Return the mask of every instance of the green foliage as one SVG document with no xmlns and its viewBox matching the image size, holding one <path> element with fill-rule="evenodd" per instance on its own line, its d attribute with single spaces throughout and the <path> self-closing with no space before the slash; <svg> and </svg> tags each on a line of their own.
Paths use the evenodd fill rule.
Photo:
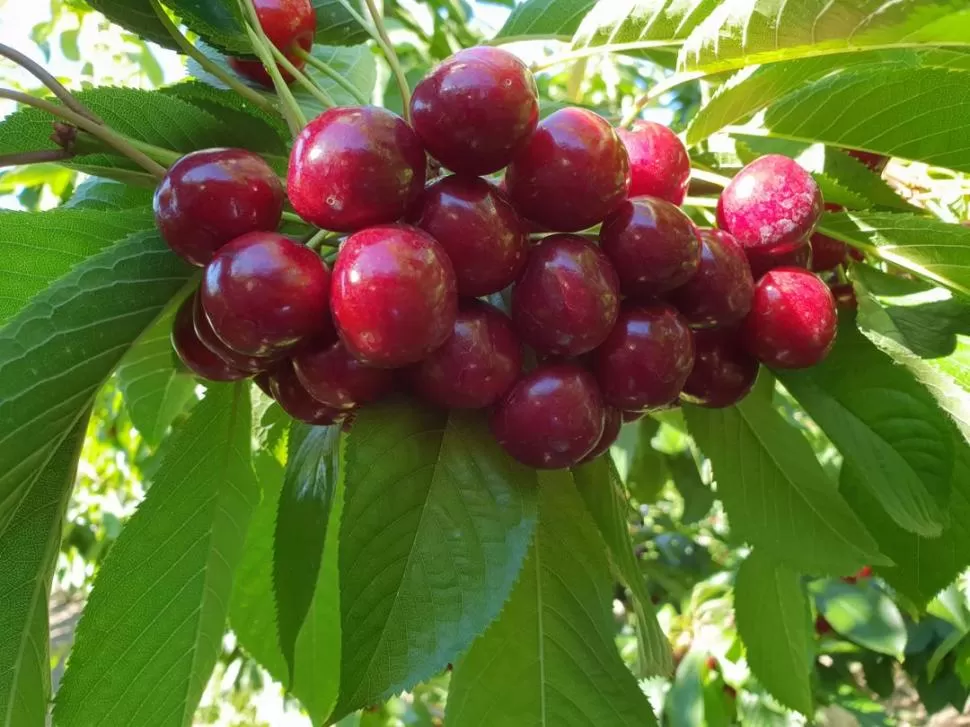
<svg viewBox="0 0 970 727">
<path fill-rule="evenodd" d="M 906 644 L 907 632 L 901 613 L 893 601 L 874 584 L 868 582 L 863 584 L 827 583 L 817 596 L 819 610 L 833 629 L 858 644 L 878 653 L 901 657 Z"/>
<path fill-rule="evenodd" d="M 568 39 L 577 29 L 583 17 L 596 4 L 597 0 L 527 0 L 515 7 L 506 22 L 498 33 L 496 39 L 510 41 L 520 38 L 561 38 Z"/>
<path fill-rule="evenodd" d="M 342 46 L 353 46 L 365 42 L 369 36 L 366 29 L 362 28 L 341 0 L 311 0 L 316 14 L 317 24 L 316 43 L 325 45 Z"/>
<path fill-rule="evenodd" d="M 666 0 L 601 0 L 588 16 L 576 33 L 573 40 L 574 47 L 612 48 L 620 52 L 651 48 L 663 45 L 677 45 L 690 35 L 694 28 L 712 12 L 719 4 L 717 0 L 679 0 L 671 3 Z"/>
</svg>

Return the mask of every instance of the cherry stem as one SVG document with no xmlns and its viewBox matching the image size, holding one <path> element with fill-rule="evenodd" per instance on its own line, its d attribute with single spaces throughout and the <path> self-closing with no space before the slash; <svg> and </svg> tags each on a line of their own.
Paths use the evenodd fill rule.
<svg viewBox="0 0 970 727">
<path fill-rule="evenodd" d="M 402 99 L 404 116 L 407 122 L 410 123 L 410 105 L 411 91 L 399 59 L 391 42 L 381 14 L 375 0 L 365 0 L 370 14 L 377 32 L 377 41 L 383 52 L 399 87 Z"/>
<path fill-rule="evenodd" d="M 38 163 L 60 162 L 68 160 L 74 157 L 74 153 L 64 149 L 56 149 L 54 150 L 40 150 L 0 155 L 0 168 L 33 164 Z"/>
<path fill-rule="evenodd" d="M 295 213 L 287 211 L 283 211 L 281 214 L 281 219 L 288 222 L 306 225 L 306 221 L 304 220 Z"/>
<path fill-rule="evenodd" d="M 37 108 L 63 120 L 95 137 L 138 164 L 151 174 L 159 178 L 164 176 L 166 169 L 134 146 L 125 138 L 107 127 L 97 123 L 69 109 L 24 93 L 7 89 L 0 89 L 0 97 L 12 101 Z"/>
<path fill-rule="evenodd" d="M 359 104 L 365 105 L 371 102 L 358 88 L 348 81 L 330 65 L 306 51 L 301 47 L 297 47 L 296 54 L 306 62 L 330 78 L 345 90 L 352 95 Z"/>
<path fill-rule="evenodd" d="M 280 112 L 269 100 L 253 89 L 247 86 L 215 63 L 189 41 L 172 20 L 158 0 L 150 0 L 151 5 L 162 24 L 179 47 L 182 53 L 193 59 L 206 71 L 250 102 L 262 110 L 271 113 Z"/>
<path fill-rule="evenodd" d="M 50 73 L 37 63 L 19 51 L 5 44 L 0 43 L 0 54 L 31 73 L 59 99 L 67 108 L 97 124 L 103 124 L 102 120 L 82 103 Z"/>
<path fill-rule="evenodd" d="M 254 50 L 272 79 L 281 103 L 283 113 L 294 139 L 298 135 L 307 122 L 306 118 L 284 79 L 277 65 L 269 48 L 272 44 L 262 31 L 252 0 L 239 0 L 255 24 L 255 28 L 249 23 L 245 24 L 247 33 Z"/>
<path fill-rule="evenodd" d="M 327 230 L 320 229 L 311 236 L 305 243 L 306 247 L 318 251 L 322 248 L 336 248 L 336 246 L 328 244 L 330 240 L 335 240 L 338 236 L 338 235 Z"/>
<path fill-rule="evenodd" d="M 334 108 L 336 104 L 332 97 L 313 80 L 296 67 L 275 45 L 270 44 L 269 48 L 280 65 L 317 100 L 326 108 Z"/>
<path fill-rule="evenodd" d="M 633 124 L 643 109 L 658 98 L 680 86 L 702 78 L 706 74 L 699 72 L 675 74 L 657 83 L 635 102 L 634 107 L 624 116 L 619 125 L 620 128 L 627 128 Z"/>
</svg>

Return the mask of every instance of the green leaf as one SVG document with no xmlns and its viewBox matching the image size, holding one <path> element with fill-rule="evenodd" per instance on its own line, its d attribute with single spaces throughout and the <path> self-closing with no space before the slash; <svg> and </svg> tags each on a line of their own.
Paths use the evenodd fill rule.
<svg viewBox="0 0 970 727">
<path fill-rule="evenodd" d="M 534 529 L 536 513 L 536 472 L 513 461 L 499 448 L 479 413 L 437 411 L 399 400 L 364 408 L 356 418 L 346 451 L 347 497 L 341 529 L 340 554 L 341 616 L 343 639 L 340 696 L 333 718 L 386 698 L 441 670 L 469 645 L 499 613 L 519 573 Z"/>
<path fill-rule="evenodd" d="M 820 230 L 825 234 L 859 248 L 877 258 L 894 264 L 963 296 L 970 297 L 970 228 L 929 218 L 901 214 L 872 212 L 844 212 L 824 215 Z"/>
<path fill-rule="evenodd" d="M 116 211 L 151 207 L 153 195 L 152 189 L 139 187 L 98 178 L 88 178 L 78 186 L 69 200 L 63 205 L 63 209 L 85 209 L 111 211 Z"/>
<path fill-rule="evenodd" d="M 139 339 L 119 364 L 116 375 L 132 422 L 149 445 L 156 446 L 161 442 L 170 425 L 195 402 L 196 378 L 179 366 L 170 339 L 176 310 L 175 306 L 170 306 L 169 310 L 149 329 Z"/>
<path fill-rule="evenodd" d="M 664 701 L 664 724 L 668 727 L 694 727 L 698 725 L 706 725 L 704 691 L 701 674 L 706 657 L 699 648 L 692 648 L 683 658 L 679 665 L 671 687 Z"/>
<path fill-rule="evenodd" d="M 719 0 L 600 0 L 597 5 L 586 17 L 574 36 L 573 48 L 602 48 L 606 51 L 625 52 L 657 47 L 661 45 L 678 45 L 686 39 L 698 24 L 706 18 L 719 4 Z"/>
<path fill-rule="evenodd" d="M 682 70 L 716 72 L 735 69 L 754 64 L 880 48 L 909 47 L 918 45 L 970 45 L 970 11 L 961 0 L 804 0 L 794 4 L 773 0 L 730 0 L 718 4 L 717 9 L 696 28 L 682 48 L 679 64 Z M 845 108 L 834 104 L 826 108 Z"/>
<path fill-rule="evenodd" d="M 344 47 L 315 45 L 311 54 L 335 71 L 336 75 L 349 85 L 349 89 L 336 80 L 309 64 L 303 70 L 322 88 L 328 93 L 337 105 L 358 105 L 363 101 L 369 103 L 377 81 L 377 68 L 374 55 L 367 46 Z M 326 109 L 306 91 L 294 86 L 293 91 L 301 107 L 310 118 L 317 116 Z"/>
<path fill-rule="evenodd" d="M 546 38 L 568 40 L 578 28 L 585 15 L 593 8 L 598 0 L 526 0 L 515 7 L 506 22 L 495 37 L 495 41 L 512 42 L 516 40 Z"/>
<path fill-rule="evenodd" d="M 895 603 L 872 580 L 862 584 L 849 584 L 833 581 L 826 584 L 817 597 L 819 610 L 835 631 L 869 650 L 901 658 L 906 645 L 907 631 L 901 614 Z"/>
<path fill-rule="evenodd" d="M 690 406 L 683 407 L 690 431 L 700 448 L 711 461 L 718 492 L 736 534 L 756 547 L 770 551 L 778 561 L 808 573 L 850 574 L 867 564 L 889 562 L 879 552 L 877 545 L 821 468 L 807 440 L 761 397 L 750 396 L 737 406 L 729 409 L 711 410 Z"/>
<path fill-rule="evenodd" d="M 77 630 L 71 660 L 56 698 L 54 720 L 57 725 L 125 724 L 145 726 L 189 723 L 220 652 L 235 567 L 239 561 L 251 516 L 259 497 L 250 455 L 251 417 L 247 383 L 230 386 L 213 386 L 170 442 L 148 494 L 114 544 L 100 569 Z"/>
<path fill-rule="evenodd" d="M 519 579 L 500 617 L 477 639 L 453 672 L 445 719 L 449 727 L 577 727 L 591 725 L 642 727 L 657 724 L 648 701 L 620 658 L 614 642 L 615 625 L 610 606 L 612 587 L 605 546 L 567 471 L 540 473 L 539 505 L 540 517 L 536 537 Z"/>
<path fill-rule="evenodd" d="M 289 454 L 283 487 L 279 498 L 274 540 L 273 581 L 281 648 L 288 664 L 291 684 L 295 673 L 296 642 L 311 606 L 320 569 L 334 498 L 340 476 L 341 426 L 313 427 L 296 424 L 289 434 Z"/>
<path fill-rule="evenodd" d="M 190 268 L 178 259 L 154 233 L 139 233 L 89 258 L 33 299 L 0 330 L 0 462 L 0 529 L 5 525 L 37 476 L 91 402 L 96 393 L 129 348 L 189 278 Z"/>
<path fill-rule="evenodd" d="M 235 0 L 166 0 L 166 3 L 188 28 L 214 46 L 222 50 L 240 53 L 252 53 L 252 46 L 243 25 L 243 16 L 239 3 Z"/>
<path fill-rule="evenodd" d="M 178 50 L 177 44 L 157 16 L 149 2 L 144 2 L 140 0 L 87 0 L 87 4 L 102 14 L 109 20 L 131 31 L 139 37 L 156 43 L 164 47 L 174 50 Z"/>
<path fill-rule="evenodd" d="M 13 212 L 0 212 L 0 269 L 0 324 L 5 322 L 25 305 L 32 297 L 80 263 L 134 232 L 151 229 L 154 225 L 151 210 L 136 210 L 117 212 L 83 209 L 55 209 L 41 213 Z"/>
<path fill-rule="evenodd" d="M 684 501 L 684 507 L 681 521 L 685 524 L 695 524 L 707 516 L 713 505 L 715 497 L 711 488 L 703 482 L 696 462 L 691 452 L 686 451 L 678 455 L 668 457 L 666 461 L 674 482 Z"/>
<path fill-rule="evenodd" d="M 951 426 L 931 395 L 903 368 L 898 366 L 859 332 L 854 320 L 842 318 L 839 328 L 836 346 L 822 363 L 807 370 L 775 370 L 775 374 L 841 452 L 847 466 L 855 470 L 897 524 L 905 529 L 927 537 L 938 536 L 947 520 L 945 509 L 949 496 L 954 457 Z"/>
<path fill-rule="evenodd" d="M 351 46 L 365 43 L 370 37 L 366 29 L 357 22 L 341 0 L 311 0 L 316 14 L 316 29 L 315 44 L 338 46 Z"/>
<path fill-rule="evenodd" d="M 734 591 L 735 615 L 739 634 L 746 648 L 748 663 L 762 685 L 782 704 L 810 717 L 814 714 L 811 679 L 814 668 L 814 636 L 809 602 L 799 575 L 785 566 L 776 563 L 758 550 L 744 560 L 738 571 Z"/>
<path fill-rule="evenodd" d="M 52 576 L 61 539 L 62 526 L 87 426 L 87 416 L 82 416 L 38 477 L 7 528 L 0 532 L 0 561 L 5 565 L 0 571 L 0 590 L 3 594 L 4 605 L 0 612 L 0 664 L 4 665 L 0 670 L 0 724 L 4 727 L 41 727 L 46 724 L 51 685 L 50 672 L 48 608 Z"/>
<path fill-rule="evenodd" d="M 673 661 L 669 641 L 661 629 L 644 579 L 635 556 L 627 516 L 630 510 L 614 465 L 608 457 L 601 457 L 572 471 L 575 484 L 608 547 L 611 561 L 614 567 L 633 594 L 639 627 L 640 671 L 642 676 L 669 676 L 673 670 Z"/>
<path fill-rule="evenodd" d="M 648 504 L 656 501 L 668 480 L 668 472 L 663 454 L 654 449 L 651 442 L 661 426 L 653 417 L 645 417 L 632 425 L 637 436 L 636 443 L 626 480 L 626 486 L 633 496 L 642 504 Z"/>
</svg>

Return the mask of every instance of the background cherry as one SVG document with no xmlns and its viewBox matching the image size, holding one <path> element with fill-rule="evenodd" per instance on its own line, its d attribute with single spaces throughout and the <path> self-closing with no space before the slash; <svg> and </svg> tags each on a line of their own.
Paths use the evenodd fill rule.
<svg viewBox="0 0 970 727">
<path fill-rule="evenodd" d="M 332 297 L 332 310 L 341 337 L 352 355 L 371 365 L 386 368 L 402 367 L 421 360 L 442 344 L 452 333 L 457 314 L 456 280 L 452 265 L 441 245 L 425 232 L 409 225 L 399 224 L 373 227 L 351 235 L 342 245 L 335 264 Z"/>
<path fill-rule="evenodd" d="M 323 426 L 333 424 L 344 418 L 345 412 L 317 401 L 312 397 L 299 380 L 291 363 L 286 362 L 271 373 L 269 377 L 269 387 L 273 398 L 287 414 L 295 419 L 309 424 Z"/>
<path fill-rule="evenodd" d="M 506 182 L 510 197 L 517 210 L 525 217 L 551 230 L 567 232 L 580 231 L 601 222 L 625 199 L 629 180 L 629 162 L 626 150 L 612 126 L 603 118 L 588 110 L 570 107 L 554 112 L 540 122 L 536 131 L 515 157 L 506 172 Z"/>
<path fill-rule="evenodd" d="M 876 153 L 859 150 L 847 149 L 846 153 L 858 161 L 877 174 L 881 174 L 889 162 L 889 157 Z"/>
<path fill-rule="evenodd" d="M 216 148 L 191 152 L 174 163 L 168 170 L 155 191 L 153 204 L 156 224 L 163 238 L 172 250 L 192 264 L 202 266 L 209 262 L 217 250 L 238 236 L 249 232 L 274 230 L 279 226 L 283 204 L 283 187 L 278 177 L 261 157 L 245 149 Z"/>
<path fill-rule="evenodd" d="M 545 364 L 522 377 L 496 406 L 490 417 L 490 427 L 499 444 L 513 457 L 526 465 L 541 469 L 558 469 L 572 466 L 580 462 L 599 442 L 605 425 L 603 402 L 594 377 L 580 366 L 570 363 Z"/>
<path fill-rule="evenodd" d="M 735 328 L 696 330 L 694 334 L 695 354 L 694 366 L 683 387 L 681 399 L 690 403 L 711 408 L 721 408 L 734 405 L 744 398 L 754 386 L 759 370 L 759 363 L 743 347 L 739 331 Z"/>
<path fill-rule="evenodd" d="M 310 0 L 254 0 L 254 5 L 259 23 L 268 39 L 275 45 L 298 70 L 305 66 L 305 61 L 296 51 L 297 47 L 307 52 L 311 50 L 316 29 L 316 19 L 314 10 Z M 270 89 L 275 88 L 272 79 L 260 60 L 253 60 L 229 57 L 229 64 L 239 74 Z M 288 72 L 280 69 L 286 83 L 292 82 L 293 78 Z"/>
<path fill-rule="evenodd" d="M 745 248 L 745 253 L 755 282 L 769 270 L 779 267 L 799 267 L 805 269 L 811 269 L 813 262 L 814 247 L 807 241 L 802 241 L 793 247 L 767 248 L 753 247 Z M 818 234 L 812 236 L 813 241 Z"/>
<path fill-rule="evenodd" d="M 293 357 L 293 367 L 301 384 L 314 399 L 336 410 L 348 411 L 370 402 L 376 401 L 392 391 L 396 382 L 394 374 L 389 370 L 370 367 L 354 358 L 349 352 L 343 342 L 339 340 L 326 346 L 313 348 L 299 353 Z"/>
<path fill-rule="evenodd" d="M 614 324 L 619 308 L 619 291 L 617 275 L 605 254 L 595 245 L 584 238 L 574 235 L 559 234 L 544 238 L 531 250 L 526 267 L 512 293 L 511 313 L 516 330 L 524 341 L 540 354 L 562 356 L 578 356 L 594 349 L 606 338 Z"/>
<path fill-rule="evenodd" d="M 294 209 L 302 218 L 324 229 L 338 231 L 353 231 L 374 225 L 394 222 L 402 218 L 420 197 L 425 182 L 426 158 L 420 142 L 412 129 L 398 115 L 377 106 L 331 108 L 311 121 L 299 134 L 291 151 L 287 182 L 287 194 Z"/>
<path fill-rule="evenodd" d="M 656 122 L 639 120 L 628 130 L 620 128 L 617 132 L 629 153 L 631 176 L 629 197 L 645 195 L 662 199 L 679 206 L 685 199 L 690 179 L 690 159 L 686 148 L 679 138 L 669 128 Z"/>
<path fill-rule="evenodd" d="M 685 284 L 671 293 L 669 299 L 681 312 L 694 327 L 702 328 L 729 325 L 740 321 L 750 309 L 754 288 L 753 277 L 744 251 L 729 233 L 718 230 L 700 230 L 699 234 L 702 245 L 700 266 L 697 273 Z"/>
<path fill-rule="evenodd" d="M 522 61 L 512 54 L 498 48 L 482 46 L 459 51 L 439 65 L 415 87 L 411 102 L 412 123 L 427 151 L 445 167 L 455 172 L 468 175 L 481 175 L 495 172 L 506 166 L 536 128 L 539 115 L 538 91 L 532 73 Z"/>
<path fill-rule="evenodd" d="M 592 461 L 609 450 L 619 437 L 620 431 L 625 420 L 622 412 L 614 407 L 606 406 L 604 409 L 604 427 L 603 432 L 599 440 L 591 452 L 582 459 L 581 463 Z"/>
<path fill-rule="evenodd" d="M 248 356 L 236 352 L 229 348 L 215 333 L 203 308 L 200 295 L 195 294 L 192 308 L 194 328 L 197 336 L 203 345 L 232 368 L 252 374 L 257 374 L 273 367 L 278 359 L 270 357 L 262 357 Z"/>
<path fill-rule="evenodd" d="M 314 251 L 276 233 L 251 233 L 238 238 L 220 250 L 205 271 L 201 288 L 202 305 L 215 333 L 231 349 L 249 356 L 271 356 L 313 337 L 328 335 L 332 330 L 329 314 L 330 273 Z"/>
<path fill-rule="evenodd" d="M 203 344 L 196 334 L 193 319 L 193 310 L 196 297 L 194 293 L 182 303 L 176 314 L 171 334 L 171 341 L 173 348 L 180 359 L 191 372 L 210 381 L 224 382 L 237 381 L 245 378 L 250 374 L 234 368 L 217 356 Z"/>
</svg>

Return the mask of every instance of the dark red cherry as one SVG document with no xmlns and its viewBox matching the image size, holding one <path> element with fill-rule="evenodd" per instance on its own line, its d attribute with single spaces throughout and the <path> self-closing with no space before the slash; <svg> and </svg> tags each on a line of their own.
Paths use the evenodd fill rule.
<svg viewBox="0 0 970 727">
<path fill-rule="evenodd" d="M 601 440 L 605 423 L 605 413 L 601 395 L 594 377 L 583 368 L 571 363 L 543 364 L 522 377 L 496 406 L 490 417 L 490 427 L 499 444 L 514 458 L 529 466 L 542 469 L 559 469 L 577 465 Z"/>
<path fill-rule="evenodd" d="M 796 268 L 779 268 L 768 273 L 757 283 L 751 311 L 743 323 L 743 334 L 745 346 L 750 353 L 768 366 L 790 369 L 811 367 L 824 359 L 834 343 L 837 329 L 837 317 L 835 300 L 829 288 L 815 274 Z"/>
<path fill-rule="evenodd" d="M 402 218 L 419 198 L 425 183 L 426 159 L 420 141 L 404 120 L 386 109 L 370 106 L 329 109 L 313 120 L 300 132 L 291 151 L 286 192 L 294 209 L 302 218 L 322 228 L 337 231 L 355 231 L 369 226 L 394 222 Z"/>
<path fill-rule="evenodd" d="M 544 238 L 530 252 L 526 267 L 512 293 L 511 314 L 517 331 L 525 343 L 534 348 L 538 354 L 574 357 L 593 350 L 606 338 L 614 324 L 619 308 L 619 292 L 617 275 L 605 254 L 596 245 L 577 235 L 558 234 Z"/>
<path fill-rule="evenodd" d="M 411 102 L 412 123 L 427 151 L 445 167 L 457 173 L 472 175 L 481 175 L 495 172 L 506 166 L 535 130 L 539 114 L 538 91 L 532 73 L 522 61 L 507 51 L 491 47 L 476 47 L 460 51 L 443 62 L 416 86 Z"/>
<path fill-rule="evenodd" d="M 198 376 L 211 381 L 225 382 L 241 380 L 250 375 L 245 372 L 234 368 L 217 356 L 205 346 L 196 334 L 193 321 L 193 312 L 196 294 L 192 294 L 182 303 L 176 314 L 171 334 L 171 343 L 176 353 L 188 369 Z"/>
<path fill-rule="evenodd" d="M 695 361 L 693 368 L 684 385 L 681 400 L 709 408 L 722 408 L 734 405 L 743 399 L 753 388 L 759 369 L 759 363 L 743 347 L 739 330 L 734 328 L 699 330 L 694 333 Z"/>
<path fill-rule="evenodd" d="M 286 362 L 270 374 L 269 385 L 271 394 L 273 398 L 285 412 L 295 419 L 313 425 L 331 425 L 341 420 L 347 415 L 345 411 L 324 404 L 313 398 L 300 381 L 291 363 Z"/>
<path fill-rule="evenodd" d="M 743 247 L 794 247 L 812 234 L 823 212 L 822 195 L 813 177 L 793 160 L 782 155 L 767 155 L 756 160 L 742 169 L 724 189 L 719 199 L 717 210 L 718 227 L 732 234 Z"/>
<path fill-rule="evenodd" d="M 686 195 L 690 179 L 690 160 L 684 143 L 667 127 L 653 121 L 637 121 L 630 130 L 617 130 L 629 154 L 631 175 L 629 197 L 645 195 L 662 199 L 676 205 L 682 204 Z"/>
<path fill-rule="evenodd" d="M 600 245 L 613 264 L 619 278 L 621 290 L 625 295 L 635 297 L 649 297 L 665 293 L 687 282 L 697 271 L 700 263 L 701 245 L 697 228 L 686 214 L 673 204 L 655 197 L 640 197 L 624 203 L 605 220 L 600 235 Z"/>
<path fill-rule="evenodd" d="M 812 263 L 810 269 L 815 272 L 824 272 L 833 270 L 846 261 L 849 249 L 845 243 L 827 236 L 817 231 L 810 239 L 810 243 L 812 250 Z M 841 205 L 825 203 L 824 208 L 827 212 L 839 212 L 845 210 Z"/>
<path fill-rule="evenodd" d="M 370 367 L 354 358 L 341 340 L 327 346 L 314 348 L 299 353 L 293 357 L 293 366 L 301 383 L 314 399 L 335 409 L 348 411 L 370 402 L 376 401 L 392 391 L 396 382 L 394 374 L 389 370 Z"/>
<path fill-rule="evenodd" d="M 741 320 L 750 309 L 754 286 L 752 274 L 744 251 L 729 233 L 718 230 L 700 230 L 702 248 L 700 265 L 697 273 L 686 284 L 670 293 L 670 300 L 694 327 L 703 328 L 730 325 Z"/>
<path fill-rule="evenodd" d="M 219 148 L 196 151 L 185 155 L 170 167 L 156 189 L 154 197 L 155 221 L 162 237 L 173 251 L 192 264 L 202 266 L 209 262 L 217 250 L 237 237 L 248 232 L 275 230 L 279 226 L 283 204 L 283 188 L 279 179 L 266 162 L 255 153 L 242 149 Z"/>
<path fill-rule="evenodd" d="M 271 356 L 317 336 L 327 336 L 332 329 L 329 313 L 330 272 L 316 253 L 286 237 L 273 233 L 251 233 L 238 238 L 221 249 L 206 268 L 201 287 L 202 305 L 215 333 L 230 349 L 249 356 Z"/>
<path fill-rule="evenodd" d="M 483 408 L 491 405 L 507 392 L 520 374 L 522 367 L 522 347 L 509 319 L 500 310 L 484 302 L 470 300 L 462 303 L 452 334 L 442 346 L 408 370 L 408 376 L 415 392 L 431 403 L 443 408 Z"/>
<path fill-rule="evenodd" d="M 267 37 L 286 57 L 298 69 L 302 69 L 306 62 L 295 50 L 300 49 L 310 52 L 316 30 L 316 19 L 314 10 L 310 0 L 254 0 L 254 5 L 260 25 Z M 239 74 L 268 88 L 274 88 L 273 80 L 260 61 L 230 57 L 229 64 Z M 291 83 L 293 79 L 291 75 L 281 68 L 281 73 L 286 83 Z"/>
<path fill-rule="evenodd" d="M 336 260 L 331 300 L 334 317 L 340 336 L 353 356 L 370 365 L 385 368 L 403 367 L 421 360 L 445 342 L 452 332 L 457 313 L 456 279 L 452 265 L 442 246 L 424 231 L 408 225 L 398 224 L 370 228 L 351 235 L 342 245 Z"/>
<path fill-rule="evenodd" d="M 838 307 L 842 307 L 852 309 L 857 309 L 858 304 L 854 289 L 851 283 L 840 283 L 829 286 Z"/>
<path fill-rule="evenodd" d="M 425 190 L 415 224 L 433 236 L 445 249 L 454 266 L 459 296 L 480 297 L 503 290 L 516 280 L 525 264 L 529 240 L 527 229 L 507 198 L 493 185 L 478 177 L 449 176 L 437 181 Z"/>
<path fill-rule="evenodd" d="M 273 399 L 273 394 L 271 389 L 272 373 L 269 371 L 264 371 L 254 377 L 252 382 L 268 397 Z"/>
<path fill-rule="evenodd" d="M 591 452 L 585 456 L 581 462 L 588 462 L 593 460 L 608 451 L 618 438 L 624 421 L 623 412 L 613 407 L 606 406 L 604 409 L 605 413 L 604 420 L 604 429 L 600 439 Z"/>
<path fill-rule="evenodd" d="M 505 173 L 510 197 L 517 210 L 525 217 L 551 230 L 570 232 L 583 230 L 601 222 L 625 199 L 629 180 L 629 163 L 626 150 L 616 132 L 605 119 L 586 109 L 568 107 L 555 112 L 540 122 L 536 131 L 515 157 Z"/>
<path fill-rule="evenodd" d="M 875 173 L 881 174 L 889 162 L 889 158 L 883 155 L 877 153 L 847 149 L 847 153 Z"/>
<path fill-rule="evenodd" d="M 694 349 L 693 336 L 685 318 L 673 307 L 665 304 L 649 305 L 624 305 L 615 326 L 607 339 L 594 353 L 593 367 L 606 403 L 617 408 L 634 411 L 661 408 L 676 401 L 694 364 Z"/>
<path fill-rule="evenodd" d="M 193 307 L 193 324 L 197 335 L 202 344 L 231 367 L 252 374 L 257 374 L 273 367 L 277 360 L 273 358 L 248 356 L 236 352 L 229 348 L 215 333 L 203 308 L 200 295 L 195 295 Z"/>
<path fill-rule="evenodd" d="M 762 275 L 772 269 L 779 267 L 799 267 L 805 269 L 810 269 L 813 262 L 813 246 L 807 241 L 803 241 L 792 247 L 770 248 L 744 248 L 754 280 L 758 280 Z M 814 241 L 817 234 L 812 237 Z"/>
</svg>

